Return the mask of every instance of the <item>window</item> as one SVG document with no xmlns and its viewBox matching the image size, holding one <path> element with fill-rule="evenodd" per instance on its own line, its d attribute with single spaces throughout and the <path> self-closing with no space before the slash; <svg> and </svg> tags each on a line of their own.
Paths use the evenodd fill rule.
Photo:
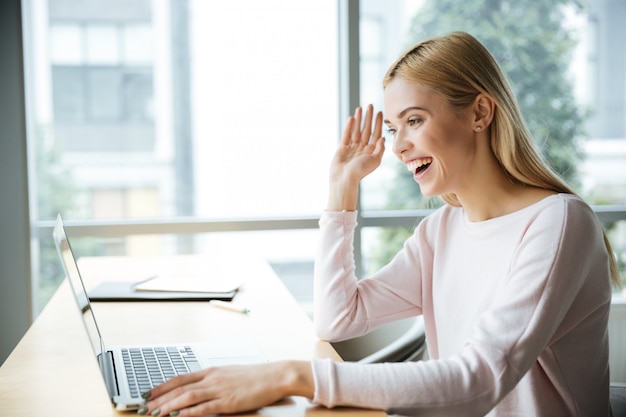
<svg viewBox="0 0 626 417">
<path fill-rule="evenodd" d="M 305 300 L 309 297 L 318 217 L 326 201 L 327 168 L 344 122 L 346 88 L 354 105 L 371 103 L 382 109 L 381 79 L 388 66 L 404 48 L 424 37 L 455 29 L 471 31 L 494 51 L 521 96 L 529 123 L 538 138 L 562 136 L 564 142 L 539 141 L 543 150 L 591 203 L 599 207 L 619 257 L 626 258 L 626 171 L 622 168 L 626 161 L 626 51 L 619 41 L 626 36 L 615 1 L 591 0 L 583 7 L 574 1 L 500 2 L 498 8 L 481 8 L 483 0 L 461 1 L 408 0 L 359 2 L 264 0 L 215 1 L 193 0 L 154 0 L 120 1 L 26 0 L 28 43 L 25 49 L 29 91 L 36 91 L 29 120 L 33 154 L 37 235 L 39 241 L 38 310 L 61 279 L 49 234 L 51 221 L 61 211 L 77 237 L 80 255 L 208 252 L 213 245 L 240 243 L 261 252 Z M 356 246 L 358 266 L 370 273 L 388 259 L 409 231 L 438 200 L 425 200 L 389 150 L 380 169 L 362 183 L 360 227 Z M 361 62 L 340 85 L 339 80 L 346 55 Z M 535 65 L 551 65 L 529 77 L 517 60 L 523 57 Z M 359 33 L 360 48 L 340 49 L 340 39 Z M 524 42 L 543 37 L 556 40 L 528 50 Z M 343 13 L 361 15 L 357 32 Z M 561 116 L 542 119 L 546 108 Z M 348 81 L 361 79 L 356 88 Z"/>
<path fill-rule="evenodd" d="M 224 224 L 233 220 L 257 218 L 276 228 L 272 220 L 307 216 L 304 229 L 308 229 L 325 203 L 327 167 L 339 133 L 337 45 L 337 7 L 334 1 L 311 2 L 267 1 L 140 0 L 131 2 L 47 0 L 43 2 L 25 0 L 32 15 L 26 19 L 30 42 L 26 49 L 30 91 L 38 91 L 31 99 L 36 104 L 29 120 L 33 134 L 29 139 L 37 151 L 36 166 L 37 200 L 41 263 L 38 273 L 39 309 L 61 279 L 47 227 L 60 211 L 71 228 L 72 222 L 88 222 L 86 236 L 77 238 L 80 254 L 136 254 L 209 250 L 217 239 L 228 239 L 220 233 L 148 236 L 130 226 L 121 235 L 97 238 L 105 222 L 130 225 L 135 218 L 145 222 L 207 221 Z M 240 239 L 254 243 L 279 268 L 311 262 L 314 232 L 296 229 L 281 233 L 251 232 Z"/>
</svg>

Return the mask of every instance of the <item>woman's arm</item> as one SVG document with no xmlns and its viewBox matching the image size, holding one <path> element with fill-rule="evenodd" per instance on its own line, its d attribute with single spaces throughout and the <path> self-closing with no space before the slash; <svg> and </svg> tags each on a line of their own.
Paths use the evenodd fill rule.
<svg viewBox="0 0 626 417">
<path fill-rule="evenodd" d="M 358 186 L 361 180 L 380 166 L 385 147 L 382 135 L 382 115 L 379 111 L 374 118 L 373 106 L 369 105 L 362 124 L 363 111 L 359 107 L 346 124 L 340 144 L 331 162 L 329 177 L 329 191 L 327 209 L 320 222 L 321 236 L 316 257 L 314 286 L 315 322 L 318 336 L 327 340 L 343 339 L 362 334 L 370 329 L 371 322 L 365 317 L 362 307 L 358 316 L 352 315 L 359 307 L 359 293 L 354 272 L 353 247 L 352 243 L 356 217 Z M 378 285 L 374 285 L 385 294 L 393 293 L 394 288 L 383 289 Z M 351 321 L 352 329 L 345 332 L 346 321 Z M 386 322 L 403 317 L 387 317 Z M 374 309 L 384 314 L 385 308 Z M 401 278 L 407 274 L 399 274 Z M 362 293 L 369 292 L 365 288 Z M 375 326 L 383 323 L 379 321 Z"/>
<path fill-rule="evenodd" d="M 353 235 L 356 224 L 356 212 L 324 212 L 320 220 L 320 239 L 315 261 L 314 278 L 314 322 L 317 336 L 324 340 L 337 341 L 360 336 L 386 323 L 421 314 L 422 274 L 428 274 L 432 259 L 424 248 L 425 244 L 418 251 L 417 242 L 425 238 L 417 236 L 424 233 L 424 222 L 419 226 L 415 236 L 410 237 L 405 246 L 390 263 L 369 278 L 356 280 L 353 250 Z"/>
</svg>

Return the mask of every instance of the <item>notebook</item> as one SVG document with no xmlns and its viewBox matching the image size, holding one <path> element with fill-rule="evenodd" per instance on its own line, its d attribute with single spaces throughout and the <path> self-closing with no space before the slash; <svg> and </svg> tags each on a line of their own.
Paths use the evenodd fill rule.
<svg viewBox="0 0 626 417">
<path fill-rule="evenodd" d="M 244 364 L 268 362 L 259 348 L 249 342 L 233 344 L 215 343 L 194 343 L 156 346 L 152 345 L 107 346 L 98 325 L 69 241 L 66 234 L 62 218 L 58 215 L 53 233 L 55 244 L 70 286 L 74 295 L 112 403 L 119 410 L 137 410 L 144 402 L 141 396 L 142 393 L 176 375 L 196 371 L 207 367 L 234 364 Z M 144 369 L 135 369 L 136 365 Z"/>
<path fill-rule="evenodd" d="M 231 301 L 237 293 L 237 289 L 221 292 L 174 291 L 151 291 L 141 290 L 138 286 L 144 283 L 143 279 L 142 281 L 135 283 L 111 281 L 101 283 L 87 293 L 91 301 L 113 302 L 130 301 L 208 301 L 212 300 Z"/>
</svg>

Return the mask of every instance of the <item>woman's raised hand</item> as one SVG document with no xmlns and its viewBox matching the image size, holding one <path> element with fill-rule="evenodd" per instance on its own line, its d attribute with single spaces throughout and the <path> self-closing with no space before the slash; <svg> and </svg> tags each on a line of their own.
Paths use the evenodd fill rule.
<svg viewBox="0 0 626 417">
<path fill-rule="evenodd" d="M 365 113 L 365 117 L 362 124 L 363 111 L 361 107 L 357 108 L 354 115 L 349 118 L 346 124 L 340 144 L 332 160 L 330 170 L 330 189 L 327 209 L 332 211 L 355 210 L 358 185 L 361 180 L 376 169 L 381 163 L 385 147 L 382 132 L 382 113 L 378 112 L 374 118 L 373 106 L 369 105 Z"/>
</svg>

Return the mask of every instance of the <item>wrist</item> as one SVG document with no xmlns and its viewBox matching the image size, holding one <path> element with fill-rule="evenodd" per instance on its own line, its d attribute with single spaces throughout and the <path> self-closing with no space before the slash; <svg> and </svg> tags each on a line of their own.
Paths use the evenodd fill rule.
<svg viewBox="0 0 626 417">
<path fill-rule="evenodd" d="M 357 209 L 358 191 L 359 182 L 338 182 L 330 182 L 327 206 L 326 209 L 329 211 L 353 211 Z"/>
<path fill-rule="evenodd" d="M 284 392 L 284 397 L 291 396 L 298 396 L 305 397 L 309 399 L 313 398 L 315 389 L 314 384 L 313 374 L 310 362 L 304 361 L 284 361 L 280 363 L 283 368 L 281 374 L 283 374 L 281 392 Z"/>
</svg>

